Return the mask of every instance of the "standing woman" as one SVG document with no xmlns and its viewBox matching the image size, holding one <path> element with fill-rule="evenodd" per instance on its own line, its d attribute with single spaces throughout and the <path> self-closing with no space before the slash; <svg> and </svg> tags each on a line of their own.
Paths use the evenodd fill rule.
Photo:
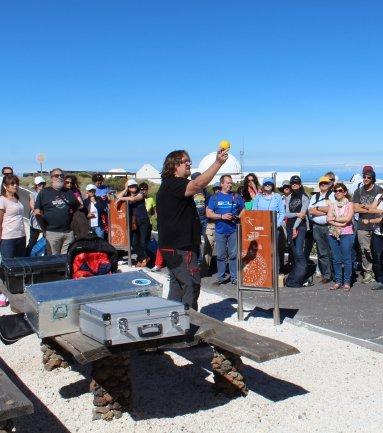
<svg viewBox="0 0 383 433">
<path fill-rule="evenodd" d="M 336 290 L 340 289 L 343 283 L 343 291 L 349 292 L 352 274 L 352 250 L 355 238 L 353 226 L 353 220 L 354 212 L 353 203 L 348 200 L 350 199 L 346 186 L 342 183 L 337 183 L 334 187 L 335 202 L 330 202 L 327 216 L 327 220 L 329 224 L 329 240 L 335 281 L 329 290 Z"/>
<path fill-rule="evenodd" d="M 292 250 L 294 262 L 293 267 L 286 279 L 286 287 L 301 287 L 304 282 L 307 270 L 307 263 L 304 252 L 305 237 L 307 230 L 307 218 L 306 216 L 309 204 L 309 199 L 304 190 L 300 177 L 295 175 L 290 178 L 291 194 L 285 198 L 286 216 L 287 220 L 286 225 L 288 242 Z"/>
<path fill-rule="evenodd" d="M 79 188 L 77 177 L 73 175 L 66 175 L 65 178 L 64 183 L 64 187 L 71 190 L 79 204 L 78 209 L 82 209 L 84 204 L 83 201 L 80 189 Z"/>
<path fill-rule="evenodd" d="M 149 239 L 148 234 L 150 222 L 148 214 L 145 205 L 145 195 L 139 189 L 137 182 L 133 179 L 129 179 L 126 183 L 124 190 L 117 194 L 118 198 L 116 204 L 119 202 L 124 201 L 128 202 L 130 224 L 130 228 L 132 239 L 132 245 L 137 254 L 137 267 L 146 267 L 150 260 L 147 253 L 146 247 Z"/>
<path fill-rule="evenodd" d="M 19 180 L 17 176 L 13 175 L 8 175 L 3 178 L 1 186 L 0 207 L 0 241 L 1 239 L 0 249 L 1 257 L 4 258 L 25 257 L 26 247 L 26 237 L 23 219 L 24 208 L 19 199 L 17 192 L 18 192 Z M 0 293 L 0 307 L 5 307 L 7 304 L 7 300 L 4 295 Z"/>
<path fill-rule="evenodd" d="M 252 201 L 255 197 L 261 190 L 261 186 L 257 177 L 254 173 L 249 173 L 249 174 L 245 176 L 243 189 L 242 196 L 245 202 L 245 209 L 247 210 L 251 210 L 252 208 Z"/>
<path fill-rule="evenodd" d="M 88 218 L 91 231 L 100 238 L 104 239 L 105 235 L 104 226 L 103 220 L 104 221 L 108 211 L 108 203 L 99 196 L 96 196 L 96 191 L 97 187 L 92 184 L 88 184 L 86 187 L 87 198 L 84 201 L 84 206 L 87 218 Z"/>
<path fill-rule="evenodd" d="M 31 210 L 30 213 L 30 217 L 29 221 L 30 225 L 30 232 L 29 241 L 26 250 L 26 256 L 30 256 L 32 250 L 38 239 L 40 234 L 42 231 L 40 227 L 34 214 L 34 208 L 36 199 L 38 194 L 46 185 L 45 179 L 41 176 L 37 176 L 34 180 L 34 185 L 35 183 L 34 190 L 36 191 L 31 192 L 29 200 L 29 205 Z"/>
</svg>

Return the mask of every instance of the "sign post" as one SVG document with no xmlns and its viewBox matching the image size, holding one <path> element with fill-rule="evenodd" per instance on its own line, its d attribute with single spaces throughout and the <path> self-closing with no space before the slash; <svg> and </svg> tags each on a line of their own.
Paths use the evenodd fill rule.
<svg viewBox="0 0 383 433">
<path fill-rule="evenodd" d="M 243 320 L 243 291 L 266 292 L 273 293 L 274 299 L 274 307 L 273 312 L 274 324 L 280 324 L 279 296 L 278 277 L 278 236 L 276 218 L 276 213 L 272 211 L 266 211 L 246 210 L 241 213 L 241 223 L 237 227 L 238 254 L 237 255 L 237 268 L 238 276 L 237 281 L 238 303 L 238 320 Z"/>
<path fill-rule="evenodd" d="M 108 211 L 109 219 L 109 243 L 114 246 L 118 250 L 124 250 L 128 252 L 128 265 L 132 267 L 131 254 L 130 231 L 130 225 L 128 203 L 126 202 L 119 202 L 117 205 L 115 199 L 111 199 L 109 203 Z"/>
</svg>

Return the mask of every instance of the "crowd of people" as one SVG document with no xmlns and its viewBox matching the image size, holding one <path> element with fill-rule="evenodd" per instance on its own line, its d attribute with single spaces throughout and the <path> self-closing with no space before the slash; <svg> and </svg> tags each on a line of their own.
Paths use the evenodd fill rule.
<svg viewBox="0 0 383 433">
<path fill-rule="evenodd" d="M 330 171 L 319 178 L 317 190 L 310 195 L 305 191 L 300 176 L 294 175 L 277 189 L 273 178 L 267 177 L 260 182 L 255 173 L 247 173 L 241 186 L 234 191 L 231 175 L 223 175 L 208 194 L 207 187 L 227 159 L 227 152 L 222 150 L 217 153 L 216 161 L 203 173 L 191 173 L 191 160 L 186 150 L 173 151 L 165 158 L 162 174 L 162 182 L 155 200 L 148 195 L 149 187 L 145 181 L 139 185 L 135 179 L 128 179 L 123 189 L 114 197 L 117 203 L 128 202 L 132 246 L 137 255 L 136 267 L 147 267 L 151 261 L 148 246 L 151 236 L 151 216 L 158 215 L 158 247 L 153 271 L 159 271 L 166 265 L 170 276 L 170 298 L 185 302 L 196 308 L 200 287 L 200 277 L 210 275 L 214 247 L 217 260 L 217 272 L 214 284 L 218 286 L 228 282 L 237 286 L 237 225 L 244 210 L 275 211 L 277 220 L 279 271 L 284 274 L 286 287 L 312 286 L 315 270 L 321 282 L 333 290 L 349 291 L 360 270 L 364 284 L 372 284 L 371 289 L 383 289 L 382 255 L 383 251 L 383 191 L 376 183 L 376 176 L 372 166 L 363 167 L 363 181 L 351 191 Z M 108 205 L 111 192 L 100 173 L 93 174 L 91 182 L 81 192 L 76 176 L 66 174 L 59 168 L 51 169 L 49 187 L 43 176 L 35 176 L 34 189 L 29 198 L 29 240 L 27 245 L 24 220 L 25 210 L 18 196 L 19 179 L 7 165 L 2 170 L 0 205 L 0 252 L 2 258 L 22 257 L 32 255 L 38 239 L 44 237 L 47 254 L 65 254 L 74 239 L 91 234 L 108 240 Z M 315 244 L 318 263 L 313 267 L 310 257 Z M 0 294 L 0 306 L 6 305 L 6 298 Z"/>
</svg>

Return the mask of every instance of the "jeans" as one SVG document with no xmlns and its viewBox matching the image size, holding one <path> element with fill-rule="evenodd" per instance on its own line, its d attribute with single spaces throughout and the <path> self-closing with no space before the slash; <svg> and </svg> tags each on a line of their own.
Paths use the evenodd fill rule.
<svg viewBox="0 0 383 433">
<path fill-rule="evenodd" d="M 197 261 L 197 249 L 188 251 L 187 250 L 169 249 L 160 249 L 161 253 L 163 257 L 169 272 L 170 280 L 168 299 L 173 300 L 187 304 L 192 308 L 196 310 L 198 309 L 198 303 L 197 303 L 200 292 L 201 281 L 199 269 Z"/>
<path fill-rule="evenodd" d="M 28 244 L 26 250 L 26 256 L 30 256 L 32 250 L 38 239 L 41 232 L 42 231 L 31 226 L 30 227 L 30 236 Z"/>
<path fill-rule="evenodd" d="M 318 264 L 321 274 L 324 278 L 331 279 L 331 254 L 329 242 L 329 229 L 328 225 L 322 225 L 313 223 L 313 236 L 317 246 Z"/>
<path fill-rule="evenodd" d="M 304 251 L 305 240 L 307 228 L 305 223 L 300 225 L 297 230 L 298 232 L 296 239 L 292 239 L 292 227 L 289 227 L 287 232 L 288 234 L 288 240 L 292 250 L 294 261 L 293 268 L 286 279 L 286 286 L 291 287 L 300 287 L 303 283 L 306 275 L 307 269 L 307 262 Z"/>
<path fill-rule="evenodd" d="M 217 279 L 219 281 L 225 281 L 226 262 L 226 258 L 228 258 L 230 277 L 232 282 L 237 279 L 237 235 L 236 231 L 229 234 L 225 234 L 215 233 L 215 237 L 217 256 L 217 268 L 218 272 Z"/>
<path fill-rule="evenodd" d="M 334 279 L 336 283 L 342 284 L 350 284 L 352 275 L 352 250 L 355 237 L 355 234 L 347 234 L 345 235 L 340 235 L 339 239 L 337 239 L 333 236 L 329 235 L 329 242 L 331 251 L 334 274 Z M 343 266 L 343 279 L 342 276 L 342 264 Z"/>
<path fill-rule="evenodd" d="M 376 274 L 377 280 L 379 283 L 383 283 L 383 236 L 373 233 L 372 237 L 372 241 L 376 270 Z"/>
<path fill-rule="evenodd" d="M 137 254 L 137 261 L 140 262 L 148 258 L 147 252 L 146 247 L 147 249 L 147 244 L 149 240 L 148 237 L 148 230 L 150 223 L 149 219 L 143 219 L 137 220 L 137 228 L 132 234 L 132 245 L 134 249 Z"/>
<path fill-rule="evenodd" d="M 105 233 L 103 229 L 102 228 L 102 227 L 97 226 L 95 227 L 91 227 L 91 229 L 94 234 L 95 235 L 100 238 L 104 239 L 105 235 Z"/>
<path fill-rule="evenodd" d="M 26 236 L 18 238 L 10 239 L 1 239 L 0 249 L 1 257 L 6 258 L 25 257 L 26 247 Z"/>
</svg>

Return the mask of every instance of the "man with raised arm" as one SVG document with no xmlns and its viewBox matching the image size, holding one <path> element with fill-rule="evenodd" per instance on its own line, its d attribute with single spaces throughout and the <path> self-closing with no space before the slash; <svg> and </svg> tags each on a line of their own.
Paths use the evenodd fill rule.
<svg viewBox="0 0 383 433">
<path fill-rule="evenodd" d="M 187 180 L 191 173 L 191 161 L 188 153 L 184 150 L 176 150 L 166 156 L 161 174 L 162 182 L 157 195 L 158 239 L 159 246 L 170 275 L 170 286 L 168 298 L 188 304 L 191 308 L 198 309 L 197 302 L 200 291 L 200 271 L 197 260 L 201 238 L 200 222 L 193 196 L 208 185 L 228 158 L 227 150 L 218 150 L 215 162 L 204 172 L 193 180 Z"/>
</svg>

